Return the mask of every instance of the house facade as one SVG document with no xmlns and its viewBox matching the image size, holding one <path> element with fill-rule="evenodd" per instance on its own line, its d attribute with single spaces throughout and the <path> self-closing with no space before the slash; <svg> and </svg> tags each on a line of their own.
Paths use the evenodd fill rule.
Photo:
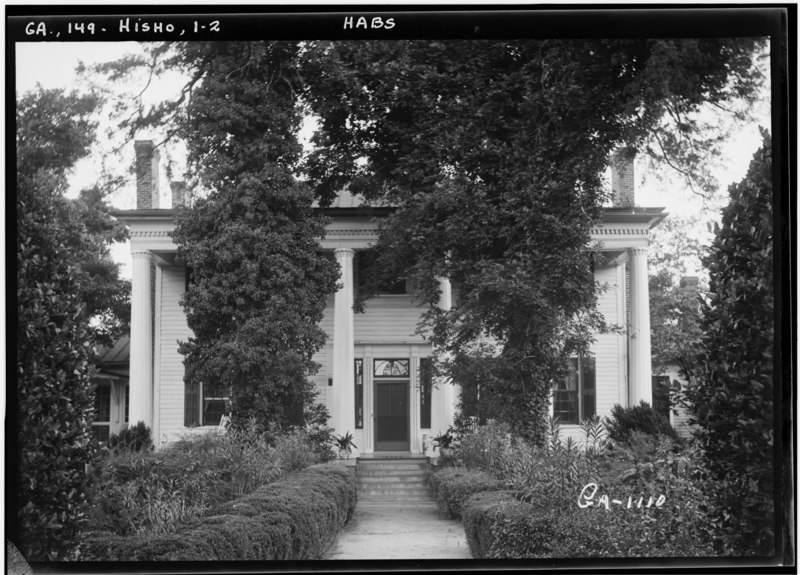
<svg viewBox="0 0 800 575">
<path fill-rule="evenodd" d="M 452 383 L 427 381 L 425 366 L 435 352 L 428 341 L 415 331 L 424 308 L 404 281 L 369 302 L 364 313 L 355 314 L 351 304 L 370 268 L 363 252 L 377 240 L 379 208 L 367 208 L 345 193 L 325 212 L 332 219 L 318 245 L 341 265 L 341 288 L 329 298 L 321 324 L 329 339 L 314 358 L 322 367 L 312 379 L 331 414 L 331 426 L 339 433 L 351 432 L 360 453 L 402 452 L 423 453 L 430 448 L 432 437 L 447 430 L 457 411 L 459 391 Z M 130 355 L 130 423 L 142 421 L 151 427 L 157 447 L 183 436 L 216 428 L 226 408 L 226 398 L 205 396 L 201 384 L 184 382 L 183 358 L 178 352 L 178 343 L 192 336 L 179 301 L 186 287 L 186 270 L 177 260 L 171 233 L 174 228 L 174 209 L 160 207 L 157 172 L 158 152 L 149 141 L 136 142 L 137 166 L 137 208 L 113 214 L 129 226 L 133 265 Z M 602 254 L 595 262 L 595 278 L 608 286 L 599 299 L 599 309 L 610 323 L 627 327 L 627 333 L 599 334 L 590 357 L 574 358 L 572 375 L 553 389 L 552 409 L 566 434 L 578 435 L 581 418 L 609 414 L 614 404 L 633 405 L 642 400 L 652 402 L 647 260 L 648 232 L 666 216 L 661 208 L 634 208 L 632 166 L 618 163 L 613 170 L 615 205 L 604 210 L 603 221 L 592 230 L 592 241 Z M 442 276 L 440 306 L 448 308 L 452 301 L 450 282 Z M 185 201 L 185 186 L 172 184 L 172 205 Z"/>
</svg>

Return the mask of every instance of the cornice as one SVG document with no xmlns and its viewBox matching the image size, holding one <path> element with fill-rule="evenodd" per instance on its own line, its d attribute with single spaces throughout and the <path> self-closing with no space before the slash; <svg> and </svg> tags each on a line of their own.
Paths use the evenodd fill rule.
<svg viewBox="0 0 800 575">
<path fill-rule="evenodd" d="M 171 232 L 167 230 L 133 230 L 129 232 L 131 238 L 171 238 Z"/>
<path fill-rule="evenodd" d="M 649 236 L 649 230 L 645 228 L 590 228 L 590 235 L 609 235 L 628 236 L 632 235 L 637 236 Z"/>
</svg>

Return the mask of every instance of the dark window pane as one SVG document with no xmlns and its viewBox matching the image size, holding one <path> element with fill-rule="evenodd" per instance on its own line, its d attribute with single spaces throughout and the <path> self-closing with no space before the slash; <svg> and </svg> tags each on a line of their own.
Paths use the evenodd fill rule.
<svg viewBox="0 0 800 575">
<path fill-rule="evenodd" d="M 420 358 L 419 382 L 420 394 L 420 427 L 424 429 L 430 429 L 431 425 L 432 378 L 432 363 L 431 358 Z"/>
<path fill-rule="evenodd" d="M 130 393 L 130 387 L 129 383 L 126 383 L 125 388 L 125 399 L 124 418 L 124 422 L 127 423 L 129 422 L 129 415 Z"/>
<path fill-rule="evenodd" d="M 363 359 L 355 359 L 354 362 L 355 408 L 355 429 L 363 429 L 363 403 L 364 387 L 363 380 L 364 375 L 363 370 Z"/>
<path fill-rule="evenodd" d="M 210 426 L 219 425 L 221 418 L 229 412 L 226 398 L 204 398 L 203 403 L 203 426 Z"/>
<path fill-rule="evenodd" d="M 195 382 L 185 384 L 184 424 L 187 427 L 194 427 L 200 424 L 199 418 L 200 412 L 200 384 Z"/>
<path fill-rule="evenodd" d="M 94 421 L 99 422 L 110 422 L 111 416 L 111 389 L 110 384 L 100 384 L 96 387 L 95 396 L 95 412 Z"/>
<path fill-rule="evenodd" d="M 356 254 L 354 265 L 354 272 L 357 277 L 356 286 L 363 289 L 369 279 L 370 275 L 374 273 L 375 263 L 375 255 L 371 252 L 358 251 Z M 392 284 L 383 284 L 379 286 L 378 293 L 392 295 L 401 295 L 407 293 L 406 279 L 402 279 Z"/>
</svg>

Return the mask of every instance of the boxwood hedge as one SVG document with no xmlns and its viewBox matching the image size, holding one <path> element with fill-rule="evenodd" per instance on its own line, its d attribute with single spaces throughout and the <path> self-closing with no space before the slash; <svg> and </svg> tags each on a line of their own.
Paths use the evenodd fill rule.
<svg viewBox="0 0 800 575">
<path fill-rule="evenodd" d="M 432 487 L 438 508 L 446 517 L 460 519 L 462 514 L 462 507 L 468 498 L 474 494 L 485 491 L 496 491 L 504 488 L 504 483 L 486 472 L 461 468 L 447 467 L 432 474 L 429 481 Z"/>
<path fill-rule="evenodd" d="M 247 495 L 216 508 L 213 515 L 195 519 L 173 534 L 159 535 L 140 535 L 124 537 L 108 533 L 92 533 L 83 544 L 83 558 L 89 560 L 138 561 L 200 560 L 205 561 L 230 560 L 292 560 L 321 558 L 333 542 L 339 529 L 352 517 L 357 501 L 357 484 L 355 476 L 348 468 L 335 464 L 321 464 L 286 476 Z"/>
</svg>

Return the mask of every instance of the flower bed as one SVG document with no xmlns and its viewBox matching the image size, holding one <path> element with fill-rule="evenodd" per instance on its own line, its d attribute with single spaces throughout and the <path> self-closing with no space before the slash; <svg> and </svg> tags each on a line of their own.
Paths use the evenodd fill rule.
<svg viewBox="0 0 800 575">
<path fill-rule="evenodd" d="M 94 533 L 84 543 L 84 558 L 91 560 L 136 561 L 296 560 L 321 558 L 335 539 L 339 529 L 352 517 L 357 499 L 356 477 L 346 468 L 335 464 L 321 464 L 286 476 L 249 494 L 220 506 L 211 515 L 193 520 L 177 529 L 175 533 L 133 535 L 126 537 L 110 533 Z"/>
<path fill-rule="evenodd" d="M 604 442 L 587 442 L 587 449 L 578 449 L 569 441 L 562 443 L 554 426 L 548 445 L 539 448 L 509 440 L 504 430 L 487 428 L 461 438 L 462 461 L 469 461 L 472 468 L 444 468 L 432 477 L 440 509 L 450 516 L 462 518 L 471 552 L 474 558 L 672 557 L 714 556 L 714 509 L 701 455 L 663 436 L 653 437 L 638 431 L 632 431 L 627 443 L 612 446 Z"/>
</svg>

